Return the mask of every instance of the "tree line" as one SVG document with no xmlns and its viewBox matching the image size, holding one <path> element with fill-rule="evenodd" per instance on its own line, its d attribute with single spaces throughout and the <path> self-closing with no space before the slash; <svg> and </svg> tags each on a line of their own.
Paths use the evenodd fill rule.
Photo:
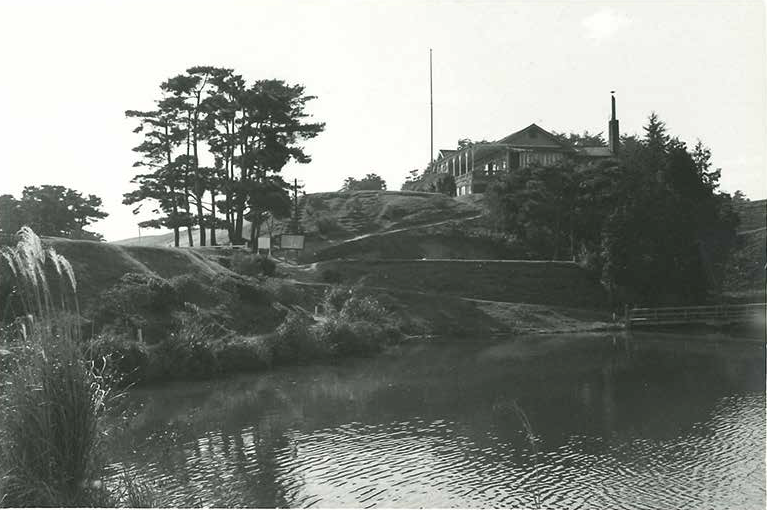
<svg viewBox="0 0 767 510">
<path fill-rule="evenodd" d="M 133 165 L 143 170 L 131 180 L 139 186 L 124 196 L 124 204 L 135 205 L 134 213 L 138 214 L 145 202 L 154 205 L 155 218 L 139 223 L 143 227 L 171 229 L 174 233 L 174 244 L 179 247 L 181 230 L 185 228 L 190 247 L 194 244 L 192 229 L 197 226 L 201 245 L 216 244 L 216 228 L 226 229 L 230 243 L 242 244 L 245 222 L 250 221 L 249 238 L 253 241 L 259 234 L 260 225 L 268 216 L 285 217 L 290 214 L 289 186 L 280 175 L 287 162 L 307 163 L 312 160 L 300 144 L 324 131 L 324 123 L 311 122 L 305 106 L 316 97 L 306 94 L 303 85 L 290 85 L 281 80 L 265 79 L 248 83 L 231 69 L 207 66 L 196 66 L 163 82 L 153 110 L 126 110 L 126 116 L 137 120 L 138 124 L 134 131 L 143 135 L 143 140 L 134 150 L 141 158 Z"/>
<path fill-rule="evenodd" d="M 101 211 L 102 203 L 100 198 L 94 195 L 83 196 L 80 192 L 63 186 L 53 185 L 44 185 L 40 186 L 25 186 L 19 199 L 9 194 L 0 195 L 0 232 L 7 234 L 15 234 L 24 224 L 40 235 L 90 240 L 102 240 L 102 235 L 85 229 L 93 222 L 108 216 L 107 212 Z"/>
<path fill-rule="evenodd" d="M 720 169 L 712 167 L 710 150 L 699 140 L 692 149 L 672 135 L 654 112 L 649 118 L 642 137 L 623 135 L 618 157 L 582 164 L 567 159 L 548 166 L 536 164 L 507 173 L 490 185 L 486 194 L 491 218 L 495 227 L 510 234 L 527 249 L 531 258 L 577 260 L 598 273 L 615 302 L 660 304 L 703 302 L 709 291 L 720 283 L 727 255 L 735 243 L 738 218 L 732 205 L 743 194 L 730 195 L 719 190 Z M 577 134 L 566 138 L 572 143 L 579 141 Z M 590 143 L 600 135 L 586 135 Z"/>
</svg>

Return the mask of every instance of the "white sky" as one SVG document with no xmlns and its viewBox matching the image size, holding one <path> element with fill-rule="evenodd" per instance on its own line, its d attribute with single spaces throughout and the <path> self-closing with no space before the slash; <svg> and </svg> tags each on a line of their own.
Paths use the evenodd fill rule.
<svg viewBox="0 0 767 510">
<path fill-rule="evenodd" d="M 306 146 L 314 162 L 286 168 L 285 175 L 304 181 L 308 192 L 337 190 L 345 177 L 374 172 L 383 176 L 391 189 L 398 189 L 410 169 L 423 167 L 429 158 L 428 48 L 434 49 L 435 150 L 454 147 L 460 137 L 496 139 L 534 122 L 553 131 L 607 131 L 610 90 L 616 90 L 622 133 L 639 133 L 650 111 L 657 111 L 672 133 L 691 144 L 699 137 L 712 148 L 714 164 L 723 168 L 722 185 L 727 192 L 742 189 L 752 199 L 767 197 L 767 92 L 764 3 L 757 1 L 596 2 L 432 1 L 166 1 L 52 2 L 0 1 L 0 193 L 20 194 L 23 185 L 60 184 L 102 197 L 109 217 L 92 227 L 111 240 L 137 236 L 136 217 L 121 202 L 123 193 L 130 190 L 138 135 L 132 134 L 133 122 L 124 118 L 125 109 L 151 109 L 161 82 L 195 64 L 231 67 L 248 79 L 279 78 L 304 84 L 308 93 L 318 96 L 310 108 L 316 119 L 327 123 L 326 131 Z"/>
</svg>

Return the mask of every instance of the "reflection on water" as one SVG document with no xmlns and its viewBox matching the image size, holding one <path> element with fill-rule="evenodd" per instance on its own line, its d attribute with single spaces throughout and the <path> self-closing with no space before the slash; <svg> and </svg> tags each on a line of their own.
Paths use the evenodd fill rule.
<svg viewBox="0 0 767 510">
<path fill-rule="evenodd" d="M 631 337 L 563 336 L 454 341 L 403 348 L 372 359 L 352 360 L 333 366 L 305 367 L 205 384 L 181 384 L 132 392 L 128 403 L 131 418 L 124 424 L 111 455 L 115 474 L 124 468 L 155 485 L 167 506 L 455 507 L 628 508 L 763 508 L 765 504 L 765 346 L 758 344 L 655 334 Z M 514 405 L 523 410 L 536 437 L 529 439 Z"/>
</svg>

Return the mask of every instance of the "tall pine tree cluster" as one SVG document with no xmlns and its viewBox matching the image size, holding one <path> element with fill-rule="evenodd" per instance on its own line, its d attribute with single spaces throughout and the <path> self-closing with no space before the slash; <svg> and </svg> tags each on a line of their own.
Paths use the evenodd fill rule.
<svg viewBox="0 0 767 510">
<path fill-rule="evenodd" d="M 245 222 L 250 221 L 248 236 L 252 241 L 258 236 L 260 225 L 269 214 L 280 217 L 289 215 L 290 203 L 287 184 L 281 176 L 282 169 L 290 161 L 307 164 L 311 159 L 300 143 L 313 138 L 323 131 L 324 123 L 310 122 L 305 104 L 316 97 L 305 94 L 304 86 L 287 84 L 280 80 L 258 80 L 249 84 L 231 69 L 198 65 L 162 83 L 154 109 L 146 111 L 128 110 L 126 115 L 139 121 L 134 132 L 143 134 L 143 142 L 133 149 L 142 156 L 134 165 L 144 170 L 132 179 L 139 187 L 124 195 L 124 204 L 136 206 L 133 213 L 138 213 L 145 202 L 154 205 L 155 218 L 139 223 L 143 227 L 173 229 L 175 246 L 179 246 L 182 229 L 186 229 L 187 244 L 194 245 L 193 228 L 198 228 L 200 245 L 217 244 L 216 228 L 226 229 L 231 243 L 243 243 Z"/>
</svg>

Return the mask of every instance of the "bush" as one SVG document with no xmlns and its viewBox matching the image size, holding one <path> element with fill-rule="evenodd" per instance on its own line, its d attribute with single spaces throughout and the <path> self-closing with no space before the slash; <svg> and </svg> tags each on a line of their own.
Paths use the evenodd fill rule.
<svg viewBox="0 0 767 510">
<path fill-rule="evenodd" d="M 304 361 L 310 359 L 322 357 L 325 353 L 312 328 L 311 320 L 303 314 L 290 310 L 276 331 L 276 338 L 274 346 L 274 358 L 276 362 Z"/>
<path fill-rule="evenodd" d="M 375 325 L 360 322 L 352 323 L 340 318 L 334 318 L 318 325 L 316 333 L 319 340 L 332 355 L 339 356 L 366 355 L 378 351 L 381 346 L 376 342 Z"/>
<path fill-rule="evenodd" d="M 276 272 L 276 264 L 272 259 L 260 255 L 236 251 L 232 254 L 230 267 L 234 271 L 240 274 L 253 277 L 262 275 L 269 276 L 273 276 Z"/>
<path fill-rule="evenodd" d="M 333 283 L 337 284 L 343 282 L 343 277 L 340 271 L 333 269 L 326 269 L 321 272 L 321 278 L 323 282 L 328 283 Z"/>
<path fill-rule="evenodd" d="M 220 281 L 198 275 L 185 274 L 171 278 L 169 282 L 178 297 L 177 304 L 192 303 L 198 306 L 207 306 L 211 307 L 231 303 L 231 292 L 219 285 Z"/>
<path fill-rule="evenodd" d="M 147 368 L 149 364 L 149 352 L 146 344 L 112 330 L 106 330 L 91 341 L 88 352 L 88 358 L 97 364 L 105 362 L 116 374 L 124 385 L 140 382 L 145 379 Z"/>
<path fill-rule="evenodd" d="M 340 312 L 345 302 L 352 296 L 353 292 L 352 288 L 338 285 L 327 289 L 323 297 L 321 304 L 323 310 L 328 314 Z"/>
<path fill-rule="evenodd" d="M 38 356 L 35 362 L 22 368 L 10 377 L 6 386 L 3 419 L 4 446 L 3 457 L 7 472 L 3 481 L 4 505 L 13 507 L 28 506 L 89 506 L 100 500 L 103 504 L 105 496 L 90 488 L 89 482 L 95 475 L 95 457 L 100 439 L 98 423 L 103 412 L 108 392 L 98 371 L 85 362 L 73 338 L 52 337 L 38 340 L 45 345 L 46 356 Z"/>
<path fill-rule="evenodd" d="M 218 367 L 224 373 L 229 373 L 245 371 L 256 371 L 272 367 L 274 345 L 273 340 L 268 337 L 258 337 L 254 338 L 242 337 L 232 337 L 218 343 L 215 353 L 218 361 Z"/>
<path fill-rule="evenodd" d="M 316 223 L 317 231 L 322 235 L 330 235 L 339 232 L 343 230 L 337 220 L 337 219 L 327 214 L 323 214 L 316 218 Z"/>
<path fill-rule="evenodd" d="M 276 279 L 270 279 L 264 283 L 263 287 L 269 290 L 272 295 L 274 300 L 285 305 L 291 305 L 298 304 L 304 306 L 309 306 L 312 301 L 311 297 L 308 292 L 299 286 Z"/>
<path fill-rule="evenodd" d="M 95 323 L 100 327 L 111 325 L 121 332 L 135 335 L 138 328 L 142 329 L 145 338 L 151 343 L 159 340 L 172 328 L 172 322 L 170 316 L 171 312 L 180 305 L 180 300 L 174 287 L 167 281 L 161 278 L 146 274 L 128 273 L 121 278 L 118 283 L 100 295 L 95 313 Z"/>
<path fill-rule="evenodd" d="M 192 308 L 188 311 L 175 314 L 176 326 L 175 330 L 150 350 L 149 357 L 150 361 L 146 371 L 148 380 L 172 380 L 177 379 L 200 380 L 208 379 L 218 372 L 218 365 L 213 346 L 213 340 L 220 337 L 226 330 L 216 323 L 210 323 L 202 319 L 197 309 Z"/>
<path fill-rule="evenodd" d="M 340 312 L 340 316 L 345 319 L 351 321 L 363 321 L 380 324 L 388 318 L 388 313 L 384 307 L 375 299 L 369 296 L 361 297 L 353 294 L 344 302 Z"/>
<path fill-rule="evenodd" d="M 403 191 L 429 192 L 434 193 L 441 193 L 450 196 L 456 196 L 456 186 L 454 177 L 450 174 L 444 173 L 431 172 L 423 175 L 416 180 L 410 181 L 406 181 L 402 186 Z"/>
<path fill-rule="evenodd" d="M 24 320 L 15 331 L 3 333 L 3 357 L 12 351 L 17 351 L 11 371 L 0 374 L 3 390 L 0 394 L 0 458 L 2 475 L 0 500 L 4 506 L 16 507 L 111 506 L 111 498 L 105 489 L 95 488 L 91 482 L 100 476 L 100 465 L 97 456 L 102 436 L 101 421 L 110 397 L 109 383 L 104 376 L 104 367 L 87 362 L 79 342 L 81 337 L 79 315 L 72 321 L 65 303 L 71 296 L 76 301 L 76 282 L 70 263 L 51 249 L 44 249 L 40 239 L 26 226 L 17 234 L 20 240 L 15 248 L 0 247 L 0 264 L 4 261 L 12 270 L 16 291 L 24 308 Z M 46 264 L 55 265 L 61 310 L 55 311 L 49 283 L 38 275 L 44 274 Z"/>
</svg>

